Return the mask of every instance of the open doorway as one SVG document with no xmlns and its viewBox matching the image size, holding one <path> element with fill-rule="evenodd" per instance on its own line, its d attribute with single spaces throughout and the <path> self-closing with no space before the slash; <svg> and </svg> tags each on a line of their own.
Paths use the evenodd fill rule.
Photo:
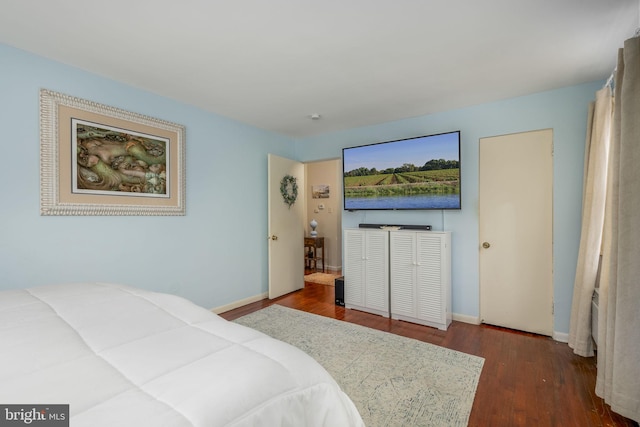
<svg viewBox="0 0 640 427">
<path fill-rule="evenodd" d="M 330 274 L 341 274 L 342 266 L 342 225 L 341 221 L 342 207 L 342 167 L 340 158 L 305 163 L 305 240 L 312 237 L 311 221 L 315 219 L 317 238 L 322 239 L 322 249 L 310 247 L 305 247 L 305 274 L 316 272 L 322 272 Z"/>
</svg>

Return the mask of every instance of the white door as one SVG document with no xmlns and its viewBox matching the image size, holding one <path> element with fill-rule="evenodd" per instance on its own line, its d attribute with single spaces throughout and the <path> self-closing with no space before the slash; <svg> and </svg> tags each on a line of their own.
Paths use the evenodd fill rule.
<svg viewBox="0 0 640 427">
<path fill-rule="evenodd" d="M 304 164 L 290 159 L 268 154 L 268 195 L 269 265 L 269 298 L 272 299 L 304 287 L 304 203 L 305 199 L 304 188 Z M 288 175 L 296 178 L 297 190 L 297 200 L 290 206 L 285 202 L 281 192 L 281 180 Z M 292 194 L 292 185 L 287 185 L 287 191 Z"/>
<path fill-rule="evenodd" d="M 553 133 L 551 129 L 480 139 L 479 227 L 480 241 L 480 314 L 482 322 L 499 326 L 551 336 L 553 332 L 552 215 L 553 165 Z"/>
</svg>

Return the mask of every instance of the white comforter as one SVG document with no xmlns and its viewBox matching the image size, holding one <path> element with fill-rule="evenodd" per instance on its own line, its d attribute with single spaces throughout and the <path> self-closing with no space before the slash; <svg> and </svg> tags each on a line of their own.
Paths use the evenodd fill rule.
<svg viewBox="0 0 640 427">
<path fill-rule="evenodd" d="M 322 367 L 300 350 L 249 328 L 232 323 L 181 298 L 117 285 L 84 283 L 41 287 L 0 292 L 0 404 L 70 404 L 71 427 L 158 426 L 359 426 L 363 423 L 354 405 Z"/>
</svg>

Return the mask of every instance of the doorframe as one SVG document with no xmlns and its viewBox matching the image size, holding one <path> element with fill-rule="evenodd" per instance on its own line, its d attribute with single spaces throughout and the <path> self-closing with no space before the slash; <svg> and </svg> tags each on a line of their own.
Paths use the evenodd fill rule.
<svg viewBox="0 0 640 427">
<path fill-rule="evenodd" d="M 312 199 L 311 185 L 328 184 L 330 187 L 330 197 L 335 199 L 335 203 L 333 207 L 333 212 L 329 212 L 329 207 L 322 212 L 318 209 L 317 215 L 322 215 L 315 218 L 326 218 L 326 214 L 330 214 L 335 216 L 335 244 L 327 243 L 327 237 L 325 234 L 325 246 L 329 246 L 328 254 L 341 265 L 327 265 L 329 273 L 337 269 L 342 270 L 342 175 L 342 165 L 340 156 L 339 157 L 315 160 L 304 162 L 305 170 L 305 181 L 309 190 L 305 196 L 305 208 L 304 212 L 305 218 L 305 236 L 307 236 L 310 230 L 309 222 L 314 218 L 314 206 L 322 203 L 322 199 Z M 314 164 L 324 162 L 336 162 L 336 175 L 331 179 L 327 179 L 328 182 L 311 182 L 309 175 L 309 167 Z M 320 223 L 319 228 L 321 231 L 322 223 L 327 221 L 323 219 Z M 325 258 L 325 262 L 332 261 Z M 318 204 L 313 202 L 317 200 Z"/>
</svg>

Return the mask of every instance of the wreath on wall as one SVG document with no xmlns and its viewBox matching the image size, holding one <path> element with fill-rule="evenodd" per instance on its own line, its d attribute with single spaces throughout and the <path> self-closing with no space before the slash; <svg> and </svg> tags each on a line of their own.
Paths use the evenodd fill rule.
<svg viewBox="0 0 640 427">
<path fill-rule="evenodd" d="M 290 175 L 285 175 L 282 179 L 280 185 L 280 191 L 282 195 L 284 202 L 288 205 L 289 209 L 295 202 L 297 198 L 298 194 L 298 189 L 297 182 L 296 178 Z"/>
</svg>

